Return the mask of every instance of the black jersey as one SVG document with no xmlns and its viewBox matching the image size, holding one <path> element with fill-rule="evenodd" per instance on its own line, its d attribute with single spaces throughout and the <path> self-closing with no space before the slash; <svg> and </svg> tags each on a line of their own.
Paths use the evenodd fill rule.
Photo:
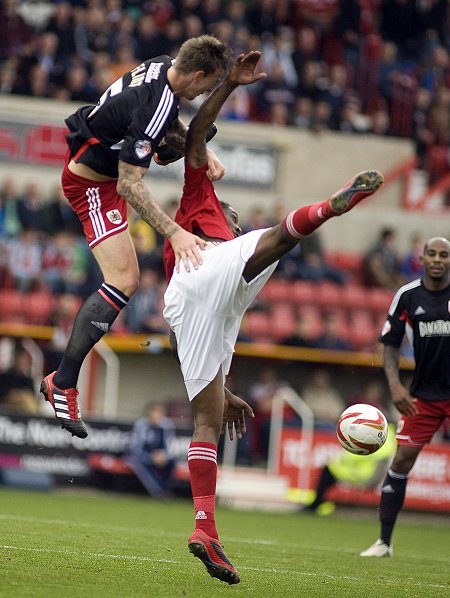
<svg viewBox="0 0 450 598">
<path fill-rule="evenodd" d="M 450 400 L 450 284 L 446 289 L 439 291 L 430 291 L 425 288 L 420 278 L 401 287 L 394 296 L 388 314 L 388 319 L 384 326 L 379 339 L 383 344 L 399 348 L 405 333 L 409 339 L 414 349 L 415 368 L 410 390 L 412 396 L 425 400 Z"/>
<path fill-rule="evenodd" d="M 148 168 L 155 149 L 167 131 L 178 117 L 179 109 L 178 99 L 174 96 L 167 79 L 167 72 L 173 61 L 169 56 L 163 55 L 145 61 L 113 83 L 100 98 L 96 106 L 83 106 L 65 120 L 70 132 L 67 138 L 71 158 L 88 166 L 100 174 L 118 178 L 118 160 L 131 164 Z"/>
</svg>

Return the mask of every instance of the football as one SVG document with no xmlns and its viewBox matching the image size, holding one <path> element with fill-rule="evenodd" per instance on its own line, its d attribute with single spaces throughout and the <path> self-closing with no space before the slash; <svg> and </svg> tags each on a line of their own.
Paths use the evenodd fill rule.
<svg viewBox="0 0 450 598">
<path fill-rule="evenodd" d="M 338 420 L 336 430 L 337 437 L 341 445 L 348 451 L 353 454 L 364 455 L 372 454 L 381 448 L 387 439 L 388 427 L 387 421 L 383 413 L 375 407 L 369 404 L 354 404 L 343 411 Z"/>
</svg>

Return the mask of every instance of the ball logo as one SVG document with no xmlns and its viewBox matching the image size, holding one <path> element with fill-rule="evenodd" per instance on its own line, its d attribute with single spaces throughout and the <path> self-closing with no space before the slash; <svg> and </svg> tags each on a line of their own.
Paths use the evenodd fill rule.
<svg viewBox="0 0 450 598">
<path fill-rule="evenodd" d="M 139 140 L 135 142 L 134 147 L 134 151 L 138 159 L 143 160 L 148 157 L 151 153 L 152 151 L 152 147 L 150 141 L 146 140 Z"/>
</svg>

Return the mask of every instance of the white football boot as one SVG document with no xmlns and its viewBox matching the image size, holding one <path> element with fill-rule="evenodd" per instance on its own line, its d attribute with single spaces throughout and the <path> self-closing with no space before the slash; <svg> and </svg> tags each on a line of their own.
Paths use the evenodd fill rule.
<svg viewBox="0 0 450 598">
<path fill-rule="evenodd" d="M 375 543 L 366 550 L 360 553 L 360 556 L 365 557 L 390 557 L 393 555 L 393 551 L 392 546 L 390 546 L 385 543 L 379 538 Z"/>
</svg>

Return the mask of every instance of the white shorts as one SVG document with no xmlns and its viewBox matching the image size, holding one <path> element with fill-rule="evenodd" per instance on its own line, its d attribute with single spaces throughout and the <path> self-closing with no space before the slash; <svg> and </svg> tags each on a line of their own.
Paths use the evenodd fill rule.
<svg viewBox="0 0 450 598">
<path fill-rule="evenodd" d="M 175 272 L 164 295 L 165 305 L 163 315 L 176 336 L 178 352 L 183 377 L 190 401 L 213 380 L 221 367 L 224 380 L 229 371 L 236 341 L 243 315 L 274 270 L 277 262 L 267 268 L 248 284 L 241 275 L 248 260 L 254 253 L 257 243 L 266 229 L 252 231 L 233 240 L 210 246 L 202 253 L 203 263 L 198 269 L 187 273 L 181 264 L 179 273 Z"/>
</svg>

